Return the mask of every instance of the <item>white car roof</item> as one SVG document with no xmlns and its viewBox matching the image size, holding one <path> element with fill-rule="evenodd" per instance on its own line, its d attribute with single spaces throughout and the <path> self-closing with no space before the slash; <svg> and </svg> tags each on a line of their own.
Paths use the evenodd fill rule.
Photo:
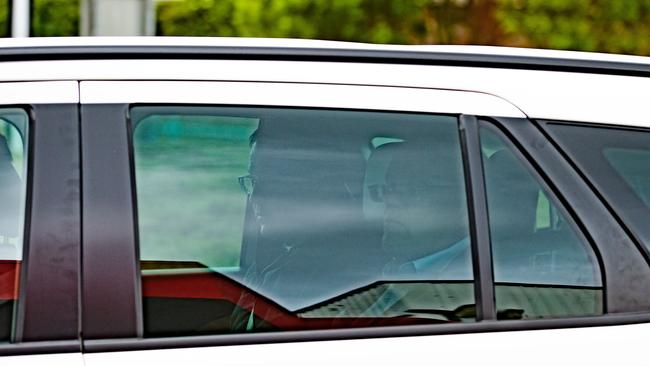
<svg viewBox="0 0 650 366">
<path fill-rule="evenodd" d="M 205 81 L 334 84 L 458 90 L 489 94 L 503 99 L 530 118 L 650 127 L 650 104 L 646 101 L 650 86 L 650 57 L 548 50 L 479 46 L 408 46 L 293 39 L 222 38 L 195 37 L 79 37 L 75 38 L 32 38 L 0 40 L 0 82 L 81 80 L 98 81 Z"/>
<path fill-rule="evenodd" d="M 465 54 L 567 59 L 571 60 L 600 61 L 645 64 L 650 66 L 650 57 L 589 52 L 491 46 L 457 45 L 392 45 L 320 40 L 276 38 L 199 37 L 47 37 L 39 38 L 6 38 L 0 39 L 0 50 L 4 48 L 46 48 L 69 47 L 117 47 L 124 46 L 145 48 L 154 46 L 177 47 L 236 47 L 259 48 L 305 48 L 327 50 L 357 50 L 390 51 L 433 53 L 454 53 Z"/>
</svg>

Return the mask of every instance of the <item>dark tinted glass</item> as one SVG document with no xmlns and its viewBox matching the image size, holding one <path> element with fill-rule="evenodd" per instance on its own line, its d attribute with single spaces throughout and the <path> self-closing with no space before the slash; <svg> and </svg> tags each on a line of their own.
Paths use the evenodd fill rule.
<svg viewBox="0 0 650 366">
<path fill-rule="evenodd" d="M 457 121 L 456 117 L 427 115 L 324 110 L 174 107 L 142 107 L 132 109 L 145 331 L 146 336 L 182 335 L 275 330 L 312 329 L 472 321 L 475 313 L 466 199 Z"/>
<path fill-rule="evenodd" d="M 648 223 L 650 219 L 650 132 L 641 130 L 606 128 L 565 124 L 549 124 L 548 126 L 553 136 L 567 152 L 590 181 L 603 195 L 619 216 L 623 218 L 626 224 L 638 238 L 642 241 L 646 248 L 650 249 L 650 227 Z"/>
<path fill-rule="evenodd" d="M 493 260 L 496 304 L 499 319 L 524 319 L 592 315 L 601 314 L 603 310 L 601 277 L 596 259 L 588 243 L 577 234 L 566 215 L 552 199 L 550 195 L 532 174 L 497 130 L 489 124 L 482 124 L 480 131 L 484 165 Z"/>
</svg>

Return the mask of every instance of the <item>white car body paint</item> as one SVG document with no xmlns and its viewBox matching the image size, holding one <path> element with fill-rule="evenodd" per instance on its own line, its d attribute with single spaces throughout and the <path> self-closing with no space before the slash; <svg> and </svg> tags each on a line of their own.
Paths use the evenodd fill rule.
<svg viewBox="0 0 650 366">
<path fill-rule="evenodd" d="M 392 366 L 410 363 L 418 364 L 427 363 L 443 365 L 496 364 L 503 366 L 593 365 L 649 365 L 645 339 L 650 329 L 650 324 L 568 329 L 486 333 L 333 341 L 250 345 L 101 353 L 83 355 L 87 366 L 110 366 L 123 364 L 167 366 L 176 366 L 189 361 L 208 366 L 237 366 L 270 365 L 301 366 L 306 365 L 363 365 Z"/>
<path fill-rule="evenodd" d="M 4 356 L 0 358 L 1 365 L 14 366 L 45 366 L 43 365 L 52 366 L 84 366 L 84 360 L 81 353 L 63 353 L 61 354 L 24 355 L 18 356 Z"/>
<path fill-rule="evenodd" d="M 247 81 L 392 86 L 473 91 L 497 96 L 510 102 L 532 118 L 566 120 L 650 127 L 650 105 L 644 101 L 650 88 L 650 78 L 627 76 L 550 71 L 448 66 L 398 65 L 351 63 L 280 61 L 179 60 L 77 60 L 73 61 L 49 61 L 5 62 L 0 70 L 0 80 L 21 81 L 60 80 L 120 80 Z"/>
<path fill-rule="evenodd" d="M 80 87 L 81 103 L 86 104 L 109 103 L 165 103 L 259 105 L 363 109 L 438 113 L 486 115 L 505 117 L 526 117 L 521 111 L 505 100 L 488 94 L 445 90 L 413 88 L 359 86 L 288 83 L 226 82 L 205 82 L 109 81 L 100 82 L 82 81 Z"/>
<path fill-rule="evenodd" d="M 360 50 L 383 51 L 437 52 L 526 57 L 533 57 L 574 60 L 606 61 L 627 63 L 650 64 L 649 58 L 641 56 L 625 55 L 588 52 L 490 46 L 442 45 L 391 45 L 319 40 L 275 38 L 199 37 L 56 37 L 42 38 L 34 37 L 23 39 L 4 38 L 0 40 L 0 48 L 12 49 L 31 48 L 37 47 L 55 49 L 65 47 L 109 47 L 118 46 L 141 47 L 171 46 L 196 47 L 239 47 L 248 48 L 253 47 L 290 49 L 295 48 L 325 50 Z"/>
<path fill-rule="evenodd" d="M 47 103 L 45 104 L 79 103 L 79 98 L 78 83 L 73 81 L 45 81 L 41 82 L 14 82 L 0 83 L 0 105 Z"/>
</svg>

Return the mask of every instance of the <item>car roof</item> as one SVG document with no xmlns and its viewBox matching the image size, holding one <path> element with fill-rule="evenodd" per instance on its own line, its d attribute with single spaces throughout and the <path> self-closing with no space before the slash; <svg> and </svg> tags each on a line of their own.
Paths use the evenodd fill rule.
<svg viewBox="0 0 650 366">
<path fill-rule="evenodd" d="M 539 69 L 565 69 L 569 71 L 598 72 L 650 76 L 650 57 L 589 52 L 491 46 L 459 45 L 391 45 L 303 39 L 213 37 L 48 37 L 44 38 L 12 38 L 0 39 L 0 60 L 39 59 L 66 59 L 97 58 L 106 55 L 161 57 L 171 55 L 193 57 L 215 57 L 236 56 L 242 58 L 280 58 L 284 57 L 301 58 L 308 57 L 325 60 L 335 58 L 368 62 L 412 63 L 417 64 L 444 64 L 511 67 Z"/>
<path fill-rule="evenodd" d="M 650 86 L 650 57 L 579 52 L 483 46 L 405 45 L 383 45 L 319 40 L 191 37 L 77 37 L 73 38 L 29 38 L 0 40 L 0 80 L 5 82 L 70 80 L 91 81 L 149 80 L 224 81 L 335 84 L 457 90 L 489 94 L 504 99 L 530 118 L 650 127 L 650 108 L 645 99 Z"/>
<path fill-rule="evenodd" d="M 35 37 L 31 38 L 8 38 L 0 39 L 0 49 L 23 48 L 49 48 L 72 47 L 79 48 L 102 47 L 136 47 L 144 49 L 155 47 L 167 47 L 180 49 L 189 47 L 216 48 L 227 47 L 309 49 L 325 50 L 394 51 L 400 51 L 426 53 L 450 53 L 501 56 L 549 58 L 557 58 L 571 60 L 607 61 L 614 62 L 637 63 L 650 65 L 650 58 L 642 56 L 587 52 L 544 49 L 473 45 L 405 45 L 377 44 L 337 41 L 304 39 L 270 38 L 203 37 L 202 37 Z"/>
</svg>

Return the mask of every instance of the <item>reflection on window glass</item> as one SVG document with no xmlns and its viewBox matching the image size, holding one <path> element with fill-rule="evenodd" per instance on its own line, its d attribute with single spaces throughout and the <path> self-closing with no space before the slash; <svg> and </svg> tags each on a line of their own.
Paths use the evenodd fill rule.
<svg viewBox="0 0 650 366">
<path fill-rule="evenodd" d="M 601 314 L 603 310 L 602 299 L 602 286 L 597 262 L 588 244 L 578 237 L 562 211 L 549 199 L 549 195 L 531 174 L 493 127 L 485 124 L 480 129 L 487 194 L 491 241 L 492 245 L 496 303 L 499 319 L 523 319 L 591 315 Z"/>
<path fill-rule="evenodd" d="M 0 202 L 3 202 L 0 206 L 0 342 L 7 342 L 12 341 L 16 303 L 18 298 L 19 280 L 18 276 L 22 257 L 23 234 L 25 210 L 26 154 L 25 142 L 27 135 L 28 117 L 24 111 L 16 109 L 0 109 Z"/>
<path fill-rule="evenodd" d="M 258 120 L 253 118 L 198 116 L 154 115 L 145 118 L 139 123 L 135 133 L 135 139 L 139 210 L 140 240 L 143 244 L 154 243 L 156 245 L 141 245 L 141 257 L 167 261 L 193 261 L 199 259 L 202 264 L 211 267 L 238 267 L 240 254 L 246 204 L 238 179 L 248 174 L 250 147 L 250 138 L 258 125 Z"/>
<path fill-rule="evenodd" d="M 132 110 L 145 332 L 147 336 L 185 335 L 273 330 L 315 329 L 467 321 L 475 319 L 473 280 L 464 182 L 457 122 L 455 117 L 392 113 L 262 108 L 137 107 Z"/>
</svg>

